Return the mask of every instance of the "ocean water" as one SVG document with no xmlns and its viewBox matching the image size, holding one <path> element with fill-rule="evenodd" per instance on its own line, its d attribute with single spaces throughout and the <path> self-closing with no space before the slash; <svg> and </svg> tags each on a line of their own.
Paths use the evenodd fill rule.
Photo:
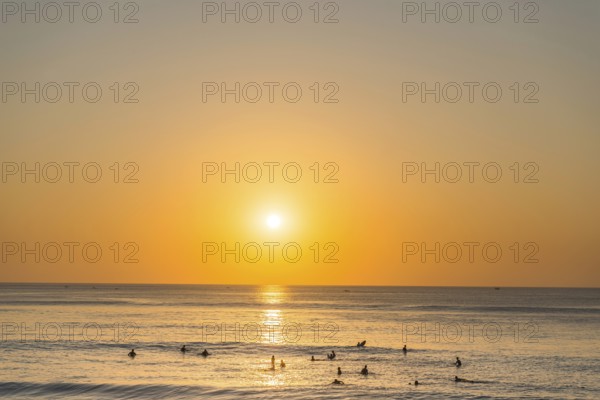
<svg viewBox="0 0 600 400">
<path fill-rule="evenodd" d="M 405 399 L 472 399 L 495 398 L 600 399 L 600 289 L 454 288 L 412 287 L 290 287 L 268 286 L 56 285 L 0 284 L 0 397 L 12 399 L 241 399 Z M 325 356 L 333 350 L 338 355 L 332 362 Z M 369 376 L 360 375 L 363 365 L 368 365 Z M 212 354 L 206 358 L 198 355 L 205 348 Z M 457 356 L 463 361 L 459 369 L 453 364 Z M 132 359 L 127 354 L 133 347 L 138 355 Z M 271 369 L 270 356 L 276 356 L 276 367 Z M 455 375 L 473 382 L 454 382 Z M 367 340 L 365 348 L 355 346 L 361 340 Z M 338 377 L 345 385 L 330 384 Z M 189 351 L 184 354 L 178 349 L 185 344 Z M 418 379 L 419 386 L 408 385 Z M 286 368 L 278 366 L 283 358 Z"/>
</svg>

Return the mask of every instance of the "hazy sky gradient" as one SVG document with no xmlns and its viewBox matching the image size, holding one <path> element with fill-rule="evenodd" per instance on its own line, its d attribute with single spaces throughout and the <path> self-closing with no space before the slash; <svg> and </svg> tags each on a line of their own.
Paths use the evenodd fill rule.
<svg viewBox="0 0 600 400">
<path fill-rule="evenodd" d="M 487 23 L 477 13 L 475 23 L 421 23 L 417 15 L 402 23 L 402 1 L 340 1 L 337 24 L 314 23 L 308 8 L 314 2 L 300 2 L 305 13 L 298 24 L 285 23 L 277 13 L 275 23 L 220 23 L 218 15 L 202 22 L 202 1 L 141 1 L 137 24 L 115 24 L 107 13 L 99 23 L 21 23 L 14 18 L 0 24 L 1 74 L 3 82 L 98 82 L 105 90 L 101 102 L 20 103 L 18 96 L 1 104 L 0 162 L 99 162 L 105 175 L 99 183 L 20 183 L 17 176 L 0 185 L 0 242 L 99 242 L 105 252 L 100 262 L 22 263 L 17 255 L 0 264 L 0 281 L 199 283 L 548 286 L 600 286 L 600 257 L 595 249 L 600 221 L 598 95 L 600 89 L 599 6 L 598 1 L 539 1 L 538 23 L 513 23 L 508 2 L 499 2 L 506 13 L 498 24 Z M 202 82 L 298 82 L 305 91 L 301 102 L 220 103 L 217 96 L 203 104 Z M 402 82 L 497 82 L 504 90 L 502 100 L 492 105 L 479 97 L 472 103 L 402 101 Z M 202 261 L 202 242 L 269 242 L 299 242 L 304 250 L 301 262 L 222 263 L 217 255 Z M 475 183 L 421 183 L 417 177 L 402 182 L 402 163 L 499 162 L 504 174 L 500 183 L 488 184 L 478 176 Z M 222 183 L 215 176 L 203 184 L 202 163 L 299 162 L 304 174 L 300 183 L 285 183 L 279 174 L 275 183 Z M 505 252 L 498 263 L 477 262 L 437 263 L 414 256 L 403 262 L 402 242 L 499 242 Z M 113 104 L 108 87 L 114 82 L 137 82 L 139 104 Z M 539 87 L 538 104 L 513 103 L 508 87 L 515 82 L 535 82 Z M 139 264 L 114 263 L 108 247 L 114 242 L 137 242 Z M 109 165 L 134 161 L 140 167 L 137 184 L 114 184 Z M 508 167 L 516 162 L 539 164 L 538 184 L 513 183 Z M 340 87 L 337 104 L 313 103 L 309 85 L 334 81 Z M 538 264 L 515 263 L 508 248 L 513 242 L 538 244 Z M 314 183 L 309 168 L 314 162 L 339 164 L 338 183 Z M 337 264 L 314 263 L 309 247 L 313 242 L 338 244 Z M 262 223 L 269 213 L 281 214 L 284 225 L 272 232 Z"/>
</svg>

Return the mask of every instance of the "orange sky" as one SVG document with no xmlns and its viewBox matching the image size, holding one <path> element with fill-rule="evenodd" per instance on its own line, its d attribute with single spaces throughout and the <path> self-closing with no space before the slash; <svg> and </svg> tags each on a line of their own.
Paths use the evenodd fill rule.
<svg viewBox="0 0 600 400">
<path fill-rule="evenodd" d="M 536 24 L 513 23 L 511 14 L 499 22 L 420 23 L 418 18 L 403 23 L 401 3 L 348 1 L 340 4 L 339 23 L 314 23 L 307 1 L 301 22 L 220 23 L 218 18 L 203 23 L 200 3 L 163 4 L 156 2 L 142 4 L 135 24 L 113 23 L 111 14 L 97 23 L 22 23 L 11 20 L 0 25 L 3 92 L 0 155 L 3 175 L 0 184 L 0 282 L 136 282 L 163 283 L 548 286 L 599 286 L 599 255 L 593 250 L 599 227 L 598 150 L 598 3 L 543 2 Z M 73 101 L 47 102 L 48 91 L 37 104 L 33 95 L 10 94 L 12 81 L 34 89 L 35 83 L 80 82 Z M 420 93 L 406 98 L 407 82 L 426 83 L 429 89 L 453 82 L 438 104 L 431 93 L 422 103 Z M 207 82 L 226 83 L 229 88 L 253 82 L 235 103 L 234 95 L 206 94 Z M 86 102 L 80 89 L 88 82 L 97 82 L 104 94 L 97 103 Z M 233 169 L 238 162 L 241 176 L 202 175 L 207 165 Z M 486 102 L 480 88 L 491 82 L 504 91 L 497 103 Z M 446 100 L 458 84 L 466 96 L 454 104 Z M 432 174 L 420 176 L 421 167 L 433 168 L 439 162 L 440 184 Z M 103 173 L 96 184 L 85 181 L 81 167 L 89 163 L 86 178 L 92 181 L 98 165 Z M 32 174 L 22 176 L 23 168 L 33 168 L 40 162 L 40 184 Z M 466 82 L 478 82 L 473 102 L 468 102 Z M 282 224 L 274 230 L 265 223 L 269 215 L 279 215 Z M 298 86 L 303 96 L 296 104 L 284 100 Z M 495 184 L 488 181 L 499 166 L 503 177 Z M 250 102 L 257 85 L 264 91 L 257 103 Z M 62 179 L 51 184 L 56 167 L 61 165 Z M 269 102 L 267 82 L 274 82 L 274 100 Z M 137 87 L 136 103 L 122 103 Z M 464 177 L 451 184 L 457 164 Z M 222 258 L 222 246 L 240 251 Z M 468 165 L 476 165 L 472 184 L 468 179 Z M 262 179 L 253 184 L 257 164 L 261 167 Z M 523 103 L 534 88 L 536 103 Z M 69 164 L 74 167 L 74 183 L 68 183 Z M 114 102 L 114 82 L 119 82 L 118 104 Z M 412 175 L 402 174 L 416 165 L 420 170 Z M 254 264 L 256 245 L 263 256 Z M 269 259 L 269 245 L 275 249 L 273 263 Z M 269 164 L 274 168 L 273 182 L 269 182 Z M 495 167 L 482 176 L 483 165 Z M 292 263 L 298 247 L 303 255 Z M 497 247 L 503 253 L 492 263 Z M 513 101 L 517 82 L 519 102 Z M 99 247 L 102 257 L 92 262 Z M 292 81 L 290 92 L 281 89 Z M 314 102 L 316 81 L 320 90 Z"/>
</svg>

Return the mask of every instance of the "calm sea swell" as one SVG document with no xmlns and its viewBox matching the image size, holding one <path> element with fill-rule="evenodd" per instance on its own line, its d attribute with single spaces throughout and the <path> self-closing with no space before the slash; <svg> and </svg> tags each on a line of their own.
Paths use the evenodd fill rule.
<svg viewBox="0 0 600 400">
<path fill-rule="evenodd" d="M 146 385 L 116 385 L 102 384 L 98 385 L 59 383 L 50 383 L 46 384 L 17 382 L 0 383 L 0 392 L 14 399 L 43 398 L 49 400 L 69 398 L 96 400 L 105 399 L 186 399 L 194 398 L 227 399 L 280 399 L 284 398 L 299 399 L 422 399 L 438 398 L 455 399 L 484 399 L 488 398 L 503 399 L 503 397 L 495 397 L 445 394 L 429 391 L 422 386 L 403 393 L 394 392 L 382 388 L 368 391 L 348 385 L 323 388 L 300 389 L 296 388 L 274 388 L 267 391 L 249 388 L 245 389 L 218 389 L 196 386 Z M 532 391 L 531 396 L 524 392 L 524 398 L 541 398 Z"/>
<path fill-rule="evenodd" d="M 229 399 L 437 399 L 541 399 L 600 399 L 600 360 L 596 355 L 600 342 L 600 291 L 592 289 L 428 288 L 263 287 L 102 285 L 0 285 L 0 337 L 0 397 L 11 399 Z M 59 340 L 47 340 L 56 324 L 69 323 L 101 327 L 102 335 L 98 340 L 83 337 L 80 331 Z M 267 331 L 249 340 L 244 329 L 255 326 L 275 327 L 278 334 L 270 338 Z M 297 341 L 293 334 L 285 338 L 280 329 L 288 324 L 301 330 Z M 271 355 L 286 361 L 287 367 L 269 370 Z M 339 365 L 343 371 L 344 386 L 331 385 Z M 453 383 L 455 375 L 475 381 L 471 383 Z M 367 378 L 358 373 L 366 363 L 371 372 Z M 206 359 L 197 354 L 206 347 L 213 354 Z M 338 356 L 335 361 L 327 361 L 325 355 L 334 350 Z M 460 370 L 452 364 L 457 355 L 464 361 Z M 139 355 L 133 360 L 126 355 L 133 346 Z M 191 351 L 184 355 L 178 350 L 184 343 Z M 359 340 L 368 340 L 365 348 L 355 347 Z M 115 336 L 115 325 L 126 330 Z M 400 350 L 405 343 L 410 349 L 406 355 Z M 417 387 L 408 384 L 416 379 L 423 383 Z M 225 332 L 214 332 L 215 327 L 224 327 Z M 45 328 L 51 332 L 38 340 Z M 481 334 L 482 327 L 488 327 L 487 336 Z M 462 326 L 460 336 L 453 330 Z M 214 331 L 206 335 L 208 325 Z"/>
</svg>

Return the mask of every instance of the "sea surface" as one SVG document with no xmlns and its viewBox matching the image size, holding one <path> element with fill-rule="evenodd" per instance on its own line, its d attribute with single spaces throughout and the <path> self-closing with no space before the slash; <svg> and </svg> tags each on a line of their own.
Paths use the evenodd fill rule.
<svg viewBox="0 0 600 400">
<path fill-rule="evenodd" d="M 600 289 L 578 289 L 388 287 L 104 285 L 66 285 L 0 284 L 0 398 L 17 399 L 318 399 L 525 399 L 600 399 Z M 366 377 L 359 372 L 367 364 L 369 373 Z M 344 381 L 345 385 L 331 385 L 335 378 Z M 454 382 L 455 375 L 472 382 Z M 333 361 L 326 358 L 333 350 L 337 356 Z M 199 355 L 205 348 L 212 354 L 207 357 Z M 457 356 L 463 361 L 460 368 L 454 364 Z M 276 357 L 275 369 L 271 367 L 271 355 Z M 357 347 L 357 342 L 366 340 L 366 347 Z M 134 347 L 137 357 L 127 356 Z M 179 351 L 185 343 L 188 352 Z"/>
</svg>

